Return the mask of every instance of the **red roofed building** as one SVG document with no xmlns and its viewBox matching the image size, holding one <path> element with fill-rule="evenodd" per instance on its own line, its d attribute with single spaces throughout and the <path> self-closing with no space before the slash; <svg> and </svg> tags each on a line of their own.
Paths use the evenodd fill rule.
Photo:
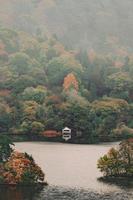
<svg viewBox="0 0 133 200">
<path fill-rule="evenodd" d="M 53 138 L 58 137 L 62 135 L 61 133 L 56 131 L 57 130 L 47 130 L 43 132 L 42 131 L 42 136 L 49 138 Z"/>
</svg>

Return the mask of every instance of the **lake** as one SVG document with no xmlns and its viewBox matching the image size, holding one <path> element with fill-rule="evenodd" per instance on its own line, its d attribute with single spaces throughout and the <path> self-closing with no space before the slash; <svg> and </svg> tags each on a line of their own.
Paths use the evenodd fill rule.
<svg viewBox="0 0 133 200">
<path fill-rule="evenodd" d="M 97 162 L 98 158 L 106 153 L 111 147 L 115 147 L 119 143 L 107 143 L 95 145 L 86 145 L 68 144 L 60 143 L 38 142 L 22 142 L 20 143 L 16 143 L 16 149 L 22 152 L 26 152 L 33 155 L 36 162 L 44 171 L 46 175 L 46 180 L 49 184 L 49 186 L 43 189 L 27 188 L 10 188 L 0 187 L 0 200 L 57 200 L 67 200 L 71 199 L 76 200 L 93 200 L 102 199 L 106 200 L 110 199 L 115 200 L 133 200 L 133 189 L 129 181 L 124 185 L 120 183 L 118 184 L 113 183 L 109 184 L 98 181 L 97 178 L 101 177 L 102 175 L 97 168 Z"/>
</svg>

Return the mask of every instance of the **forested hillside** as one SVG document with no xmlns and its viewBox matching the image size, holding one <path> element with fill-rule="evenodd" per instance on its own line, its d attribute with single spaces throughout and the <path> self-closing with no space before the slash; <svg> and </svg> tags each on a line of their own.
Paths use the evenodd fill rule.
<svg viewBox="0 0 133 200">
<path fill-rule="evenodd" d="M 74 141 L 85 142 L 91 143 L 95 141 L 132 136 L 133 132 L 133 72 L 133 59 L 129 56 L 124 59 L 121 65 L 114 57 L 102 56 L 94 53 L 88 54 L 84 51 L 68 51 L 55 37 L 49 36 L 49 34 L 44 35 L 39 33 L 34 36 L 25 31 L 16 31 L 2 27 L 0 29 L 0 132 L 4 133 L 21 135 L 26 133 L 29 137 L 39 135 L 46 130 L 55 130 L 60 131 L 63 127 L 68 126 L 72 128 Z"/>
<path fill-rule="evenodd" d="M 89 142 L 112 140 L 132 136 L 133 132 L 133 57 L 132 49 L 133 47 L 132 39 L 133 31 L 132 20 L 133 16 L 132 12 L 133 6 L 133 1 L 127 0 L 110 0 L 86 0 L 82 1 L 78 0 L 10 0 L 0 1 L 1 4 L 0 9 L 0 132 L 4 133 L 22 135 L 24 134 L 30 137 L 39 136 L 47 130 L 55 130 L 59 132 L 66 126 L 71 127 L 73 134 L 73 141 L 91 143 Z"/>
<path fill-rule="evenodd" d="M 121 56 L 127 56 L 128 53 L 132 54 L 133 43 L 132 39 L 133 31 L 133 1 L 131 0 L 76 0 L 6 0 L 4 1 L 0 0 L 1 5 L 0 8 L 0 21 L 4 26 L 19 30 L 22 30 L 34 34 L 40 31 L 44 31 L 50 34 L 54 34 L 69 48 L 79 48 L 86 49 L 89 51 L 93 50 L 100 53 L 107 54 L 111 54 Z"/>
</svg>

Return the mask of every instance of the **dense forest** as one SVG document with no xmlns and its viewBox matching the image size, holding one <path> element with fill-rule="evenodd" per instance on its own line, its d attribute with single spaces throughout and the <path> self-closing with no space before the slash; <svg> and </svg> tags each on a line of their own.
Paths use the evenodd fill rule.
<svg viewBox="0 0 133 200">
<path fill-rule="evenodd" d="M 1 5 L 0 8 L 0 23 L 4 26 L 23 31 L 30 33 L 35 33 L 41 29 L 50 34 L 55 34 L 61 41 L 66 46 L 73 49 L 81 48 L 84 49 L 97 51 L 104 54 L 112 54 L 127 55 L 128 53 L 132 53 L 133 43 L 132 39 L 133 31 L 133 2 L 130 0 L 81 0 L 17 0 L 0 0 Z"/>
<path fill-rule="evenodd" d="M 62 127 L 69 126 L 74 134 L 74 138 L 82 142 L 90 142 L 112 138 L 132 136 L 133 132 L 133 82 L 133 62 L 132 57 L 125 57 L 123 63 L 119 63 L 114 57 L 103 56 L 93 53 L 89 54 L 82 50 L 72 51 L 67 50 L 55 37 L 50 37 L 41 33 L 34 36 L 25 32 L 13 30 L 1 27 L 0 30 L 0 132 L 3 133 L 15 134 L 39 135 L 45 130 L 54 130 L 61 131 Z"/>
<path fill-rule="evenodd" d="M 112 30 L 105 31 L 106 23 L 102 21 L 105 17 L 110 15 L 122 20 L 124 16 L 119 12 L 115 12 L 122 17 L 113 15 L 113 6 L 109 5 L 110 11 L 109 13 L 108 5 L 104 2 L 99 4 L 96 0 L 93 5 L 91 1 L 77 1 L 80 3 L 74 8 L 75 0 L 71 1 L 71 14 L 68 19 L 68 11 L 66 0 L 61 1 L 59 5 L 59 0 L 27 0 L 29 1 L 4 0 L 0 9 L 0 108 L 0 133 L 6 133 L 19 136 L 26 135 L 30 138 L 38 137 L 47 130 L 55 130 L 59 133 L 66 125 L 72 129 L 73 137 L 73 141 L 85 143 L 114 140 L 122 138 L 132 137 L 133 132 L 133 56 L 131 51 L 132 43 L 129 37 L 122 38 L 121 39 L 114 23 Z M 82 14 L 83 18 L 86 19 L 91 28 L 87 28 L 88 26 L 84 23 L 85 27 L 80 26 L 82 22 L 78 20 L 78 13 Z M 100 5 L 101 7 L 101 17 L 96 17 Z M 72 21 L 79 21 L 80 24 L 75 27 Z M 89 9 L 89 5 L 94 12 L 91 13 L 84 8 Z M 126 37 L 126 28 L 122 25 L 123 31 Z M 127 9 L 131 6 L 129 2 L 125 8 Z M 124 4 L 117 6 L 123 8 Z M 132 29 L 127 30 L 132 34 Z M 108 13 L 103 12 L 105 8 Z M 98 38 L 91 38 L 95 35 Z M 93 33 L 88 31 L 93 29 Z M 119 35 L 114 35 L 116 31 Z M 101 20 L 101 23 L 95 20 Z M 94 27 L 91 26 L 93 21 Z M 98 31 L 94 28 L 98 27 Z M 85 35 L 80 34 L 85 32 Z M 126 24 L 131 27 L 129 23 Z M 100 29 L 98 25 L 101 24 Z"/>
</svg>

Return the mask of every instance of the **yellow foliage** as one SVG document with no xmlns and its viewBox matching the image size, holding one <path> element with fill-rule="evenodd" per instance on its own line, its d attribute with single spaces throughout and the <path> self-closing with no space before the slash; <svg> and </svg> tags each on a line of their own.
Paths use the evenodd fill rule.
<svg viewBox="0 0 133 200">
<path fill-rule="evenodd" d="M 116 110 L 122 108 L 122 109 L 126 107 L 127 109 L 128 105 L 128 104 L 125 100 L 113 98 L 105 98 L 107 99 L 103 99 L 98 101 L 97 100 L 92 103 L 92 107 L 96 110 L 101 109 L 101 110 L 104 109 L 102 110 L 111 109 Z"/>
<path fill-rule="evenodd" d="M 32 120 L 35 119 L 36 112 L 38 107 L 38 104 L 34 101 L 25 101 L 24 106 L 24 113 L 26 117 L 29 117 L 27 118 Z"/>
</svg>

